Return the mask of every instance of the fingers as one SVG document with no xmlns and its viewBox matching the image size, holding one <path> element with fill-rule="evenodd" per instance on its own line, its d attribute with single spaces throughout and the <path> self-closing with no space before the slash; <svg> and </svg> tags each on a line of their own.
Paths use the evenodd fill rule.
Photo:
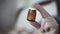
<svg viewBox="0 0 60 34">
<path fill-rule="evenodd" d="M 42 26 L 41 25 L 35 21 L 36 22 L 30 22 L 31 24 L 32 25 L 38 29 Z"/>
<path fill-rule="evenodd" d="M 43 9 L 45 8 L 41 8 L 43 7 L 38 4 L 33 4 L 32 7 L 37 9 L 37 11 L 38 9 L 41 14 L 43 18 L 50 17 L 49 13 L 45 11 L 47 10 Z"/>
<path fill-rule="evenodd" d="M 43 28 L 45 27 L 41 27 L 40 30 L 42 33 L 49 32 L 51 31 L 51 28 L 49 27 Z"/>
<path fill-rule="evenodd" d="M 49 32 L 51 29 L 52 28 L 48 27 L 45 29 L 44 28 L 45 32 Z"/>
<path fill-rule="evenodd" d="M 50 23 L 46 22 L 46 24 L 44 21 L 42 25 L 41 23 L 41 28 L 39 29 L 43 30 L 41 32 L 45 31 L 43 32 L 48 32 L 53 31 L 54 32 L 58 30 L 55 26 L 54 28 L 54 23 L 52 26 Z"/>
<path fill-rule="evenodd" d="M 54 34 L 58 34 L 58 30 L 56 29 L 51 29 L 51 32 Z"/>
</svg>

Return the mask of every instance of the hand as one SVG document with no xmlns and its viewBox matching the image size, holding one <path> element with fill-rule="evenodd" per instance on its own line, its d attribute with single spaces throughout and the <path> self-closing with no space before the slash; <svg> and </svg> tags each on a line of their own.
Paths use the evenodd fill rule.
<svg viewBox="0 0 60 34">
<path fill-rule="evenodd" d="M 49 15 L 47 11 L 46 13 L 46 10 L 42 8 L 43 7 L 38 4 L 34 4 L 33 6 L 32 4 L 32 7 L 37 9 L 41 14 L 43 19 L 42 20 L 41 24 L 40 24 L 36 22 L 31 22 L 30 24 L 37 28 L 37 29 L 39 33 L 40 34 L 58 34 L 58 26 L 59 26 L 55 19 L 50 15 Z"/>
</svg>

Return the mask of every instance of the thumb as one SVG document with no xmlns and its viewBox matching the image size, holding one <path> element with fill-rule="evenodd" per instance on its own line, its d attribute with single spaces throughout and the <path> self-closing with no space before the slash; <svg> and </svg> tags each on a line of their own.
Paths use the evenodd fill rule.
<svg viewBox="0 0 60 34">
<path fill-rule="evenodd" d="M 40 24 L 35 21 L 36 22 L 31 22 L 29 23 L 38 29 L 41 27 L 41 24 Z"/>
</svg>

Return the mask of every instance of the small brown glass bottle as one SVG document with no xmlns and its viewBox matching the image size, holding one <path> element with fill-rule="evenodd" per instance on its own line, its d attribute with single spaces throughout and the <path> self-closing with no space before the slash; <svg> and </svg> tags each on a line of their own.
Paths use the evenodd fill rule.
<svg viewBox="0 0 60 34">
<path fill-rule="evenodd" d="M 28 16 L 27 15 L 27 20 L 30 21 L 34 22 L 36 17 L 36 10 L 29 9 Z"/>
</svg>

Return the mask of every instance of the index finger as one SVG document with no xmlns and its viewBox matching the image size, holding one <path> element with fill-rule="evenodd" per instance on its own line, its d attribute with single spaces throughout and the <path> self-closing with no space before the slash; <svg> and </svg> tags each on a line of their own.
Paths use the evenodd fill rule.
<svg viewBox="0 0 60 34">
<path fill-rule="evenodd" d="M 36 8 L 41 14 L 43 18 L 50 17 L 51 17 L 47 11 L 41 6 L 38 4 L 34 4 L 33 3 L 32 8 Z"/>
</svg>

